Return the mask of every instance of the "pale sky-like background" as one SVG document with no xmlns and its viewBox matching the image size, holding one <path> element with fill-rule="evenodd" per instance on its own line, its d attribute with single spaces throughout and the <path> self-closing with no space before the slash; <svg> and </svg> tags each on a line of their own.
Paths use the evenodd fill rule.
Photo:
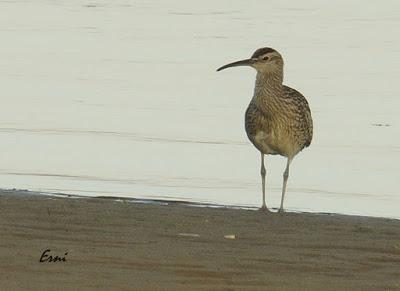
<svg viewBox="0 0 400 291">
<path fill-rule="evenodd" d="M 261 205 L 260 167 L 259 154 L 247 139 L 244 129 L 244 112 L 252 96 L 255 72 L 248 68 L 238 68 L 217 73 L 215 69 L 223 64 L 248 57 L 259 47 L 270 46 L 280 51 L 285 60 L 285 83 L 303 93 L 309 101 L 314 119 L 315 132 L 312 145 L 296 157 L 292 165 L 285 205 L 288 210 L 321 211 L 392 217 L 400 217 L 400 195 L 398 185 L 400 174 L 400 98 L 398 86 L 400 73 L 400 5 L 397 1 L 282 1 L 12 1 L 0 3 L 0 102 L 0 189 L 14 188 L 95 196 L 100 195 L 184 200 L 246 206 Z M 285 160 L 281 157 L 267 157 L 267 203 L 278 208 Z"/>
</svg>

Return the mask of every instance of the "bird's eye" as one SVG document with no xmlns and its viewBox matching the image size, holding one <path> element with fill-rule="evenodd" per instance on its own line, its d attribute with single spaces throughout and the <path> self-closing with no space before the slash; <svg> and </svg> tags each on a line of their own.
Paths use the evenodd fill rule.
<svg viewBox="0 0 400 291">
<path fill-rule="evenodd" d="M 268 60 L 269 58 L 270 57 L 266 56 L 261 59 L 265 60 Z"/>
</svg>

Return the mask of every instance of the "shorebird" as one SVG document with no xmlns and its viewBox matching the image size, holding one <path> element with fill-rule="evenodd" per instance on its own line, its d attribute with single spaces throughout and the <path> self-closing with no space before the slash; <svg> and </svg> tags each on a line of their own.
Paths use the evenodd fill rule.
<svg viewBox="0 0 400 291">
<path fill-rule="evenodd" d="M 266 173 L 264 159 L 264 155 L 274 155 L 278 154 L 287 158 L 286 168 L 283 174 L 283 180 L 281 201 L 279 212 L 284 212 L 283 206 L 290 165 L 294 157 L 302 150 L 310 145 L 313 133 L 313 124 L 310 109 L 307 100 L 301 93 L 290 87 L 283 85 L 283 72 L 284 62 L 280 53 L 273 49 L 268 47 L 264 47 L 256 50 L 250 58 L 227 64 L 217 69 L 217 71 L 232 67 L 241 66 L 249 66 L 253 68 L 257 71 L 254 93 L 250 103 L 245 113 L 245 128 L 248 138 L 261 153 L 261 163 L 262 193 L 263 201 L 260 209 L 267 212 L 268 210 L 265 198 L 265 179 Z"/>
</svg>

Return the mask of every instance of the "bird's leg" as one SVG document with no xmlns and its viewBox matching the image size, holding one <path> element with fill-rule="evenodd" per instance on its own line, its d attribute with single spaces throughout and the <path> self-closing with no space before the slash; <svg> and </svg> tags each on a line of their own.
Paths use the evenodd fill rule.
<svg viewBox="0 0 400 291">
<path fill-rule="evenodd" d="M 286 190 L 287 182 L 289 175 L 289 167 L 292 159 L 290 158 L 288 158 L 286 168 L 283 174 L 283 185 L 282 190 L 281 203 L 280 207 L 279 212 L 284 212 L 283 204 L 284 202 L 284 198 Z"/>
<path fill-rule="evenodd" d="M 262 185 L 263 203 L 261 208 L 259 209 L 266 212 L 268 211 L 267 205 L 266 207 L 265 189 L 265 181 L 266 171 L 264 163 L 264 155 L 265 154 L 261 153 L 261 169 Z"/>
</svg>

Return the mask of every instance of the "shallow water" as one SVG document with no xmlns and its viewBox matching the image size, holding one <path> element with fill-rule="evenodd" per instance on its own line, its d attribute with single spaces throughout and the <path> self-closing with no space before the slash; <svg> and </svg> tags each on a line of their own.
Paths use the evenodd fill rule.
<svg viewBox="0 0 400 291">
<path fill-rule="evenodd" d="M 295 210 L 335 212 L 400 218 L 400 194 L 398 189 L 400 145 L 399 118 L 400 103 L 397 85 L 400 74 L 400 6 L 395 0 L 377 4 L 358 1 L 336 1 L 332 4 L 306 0 L 295 4 L 291 1 L 254 2 L 204 1 L 197 3 L 153 1 L 0 1 L 1 66 L 0 117 L 0 187 L 75 194 L 174 199 L 248 206 L 261 204 L 259 154 L 247 140 L 243 123 L 244 111 L 251 97 L 255 74 L 250 68 L 238 68 L 217 73 L 214 69 L 228 62 L 248 57 L 257 47 L 270 46 L 279 50 L 285 58 L 285 83 L 299 90 L 308 98 L 313 114 L 315 130 L 313 144 L 296 157 L 292 165 L 285 204 L 286 208 Z M 281 157 L 267 157 L 267 202 L 272 207 L 278 207 L 285 160 Z"/>
</svg>

